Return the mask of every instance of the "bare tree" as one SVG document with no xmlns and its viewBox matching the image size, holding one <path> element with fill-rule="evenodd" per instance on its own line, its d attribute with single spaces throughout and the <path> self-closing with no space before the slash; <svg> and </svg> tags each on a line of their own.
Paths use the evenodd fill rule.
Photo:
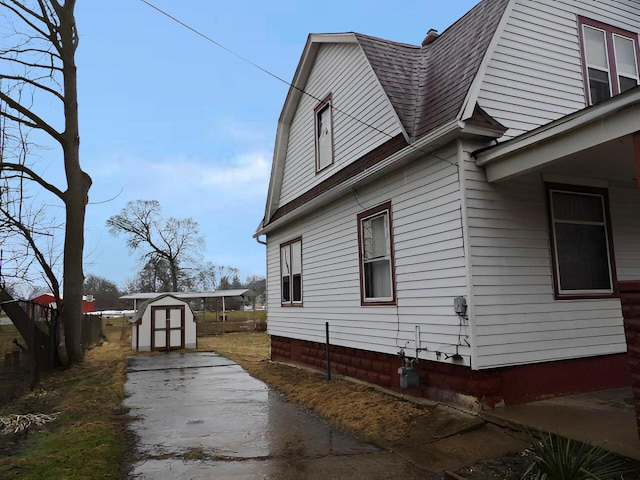
<svg viewBox="0 0 640 480">
<path fill-rule="evenodd" d="M 59 319 L 64 327 L 69 362 L 80 362 L 83 358 L 81 339 L 82 317 L 84 228 L 85 214 L 91 178 L 81 169 L 79 155 L 79 132 L 75 54 L 78 46 L 78 36 L 74 13 L 76 0 L 0 0 L 0 12 L 4 15 L 3 23 L 9 27 L 10 33 L 3 38 L 4 43 L 0 48 L 0 81 L 1 117 L 19 129 L 29 129 L 48 138 L 61 147 L 66 187 L 58 187 L 49 181 L 31 165 L 24 161 L 9 162 L 3 161 L 0 168 L 3 176 L 34 183 L 63 202 L 65 213 L 63 274 L 64 302 L 58 298 Z M 54 101 L 60 105 L 58 118 L 47 118 L 46 111 Z M 42 107 L 39 112 L 35 105 Z"/>
<path fill-rule="evenodd" d="M 151 260 L 155 261 L 164 260 L 168 263 L 172 291 L 178 291 L 179 281 L 184 264 L 195 261 L 199 257 L 204 245 L 204 239 L 199 233 L 199 224 L 190 218 L 178 219 L 172 217 L 165 219 L 161 217 L 161 208 L 158 201 L 137 200 L 128 202 L 118 215 L 111 216 L 106 223 L 114 237 L 121 234 L 125 236 L 127 245 L 131 251 L 142 250 L 141 259 L 145 265 Z"/>
</svg>

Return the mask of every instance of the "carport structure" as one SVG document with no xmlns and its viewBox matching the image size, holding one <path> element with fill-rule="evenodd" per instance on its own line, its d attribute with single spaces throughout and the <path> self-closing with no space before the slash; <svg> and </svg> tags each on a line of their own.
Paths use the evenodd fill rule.
<svg viewBox="0 0 640 480">
<path fill-rule="evenodd" d="M 170 295 L 177 298 L 186 300 L 191 299 L 202 299 L 204 304 L 208 298 L 222 298 L 222 311 L 225 312 L 225 298 L 240 298 L 244 301 L 242 303 L 244 309 L 244 302 L 247 298 L 251 300 L 254 322 L 256 318 L 255 300 L 257 295 L 256 292 L 250 289 L 230 289 L 228 290 L 219 290 L 208 292 L 167 292 L 135 293 L 122 296 L 119 298 L 127 300 L 133 300 L 133 306 L 136 311 L 138 307 L 138 301 L 147 301 L 158 297 L 162 295 Z M 204 314 L 206 318 L 206 307 Z"/>
</svg>

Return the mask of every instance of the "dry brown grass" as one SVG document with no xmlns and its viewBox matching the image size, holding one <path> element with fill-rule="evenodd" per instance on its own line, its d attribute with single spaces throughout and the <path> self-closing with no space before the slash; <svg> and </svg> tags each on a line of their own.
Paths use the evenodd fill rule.
<svg viewBox="0 0 640 480">
<path fill-rule="evenodd" d="M 49 478 L 82 479 L 90 478 L 115 479 L 122 478 L 124 473 L 123 456 L 128 446 L 125 428 L 127 419 L 121 405 L 124 395 L 124 387 L 126 356 L 131 350 L 120 341 L 121 327 L 104 327 L 108 342 L 87 352 L 84 363 L 55 373 L 40 382 L 36 391 L 25 396 L 15 403 L 1 409 L 0 413 L 57 413 L 57 420 L 33 432 L 12 447 L 11 455 L 0 457 L 0 478 L 39 479 Z"/>
<path fill-rule="evenodd" d="M 322 417 L 331 423 L 364 439 L 382 445 L 388 445 L 404 437 L 410 429 L 412 425 L 428 414 L 428 410 L 421 406 L 384 393 L 367 386 L 340 379 L 326 380 L 322 374 L 297 367 L 269 362 L 269 338 L 267 334 L 251 332 L 225 335 L 199 339 L 199 350 L 207 351 L 212 350 L 237 362 L 252 375 L 284 394 L 289 401 L 311 408 Z"/>
</svg>

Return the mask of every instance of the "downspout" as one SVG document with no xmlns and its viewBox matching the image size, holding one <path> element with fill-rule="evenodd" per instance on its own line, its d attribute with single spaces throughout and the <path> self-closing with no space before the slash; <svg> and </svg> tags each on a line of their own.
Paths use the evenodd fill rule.
<svg viewBox="0 0 640 480">
<path fill-rule="evenodd" d="M 266 246 L 267 244 L 267 242 L 265 242 L 261 240 L 260 241 L 260 237 L 259 235 L 254 237 L 258 243 L 259 243 Z"/>
</svg>

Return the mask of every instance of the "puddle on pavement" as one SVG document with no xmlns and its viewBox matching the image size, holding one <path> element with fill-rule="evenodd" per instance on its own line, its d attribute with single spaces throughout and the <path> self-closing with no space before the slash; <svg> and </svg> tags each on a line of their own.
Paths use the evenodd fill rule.
<svg viewBox="0 0 640 480">
<path fill-rule="evenodd" d="M 333 469 L 340 469 L 351 478 L 363 478 L 350 471 L 351 463 L 361 463 L 357 471 L 365 473 L 370 470 L 367 478 L 389 478 L 374 476 L 382 471 L 379 462 L 397 464 L 393 467 L 405 472 L 404 478 L 412 478 L 411 469 L 395 457 L 333 428 L 310 412 L 287 402 L 280 395 L 227 359 L 214 354 L 185 353 L 171 353 L 163 355 L 132 357 L 128 365 L 125 404 L 136 419 L 129 428 L 138 436 L 137 452 L 132 474 L 134 478 L 211 478 L 214 473 L 216 478 L 310 478 L 318 474 L 318 478 L 324 478 L 325 459 L 332 459 Z"/>
</svg>

